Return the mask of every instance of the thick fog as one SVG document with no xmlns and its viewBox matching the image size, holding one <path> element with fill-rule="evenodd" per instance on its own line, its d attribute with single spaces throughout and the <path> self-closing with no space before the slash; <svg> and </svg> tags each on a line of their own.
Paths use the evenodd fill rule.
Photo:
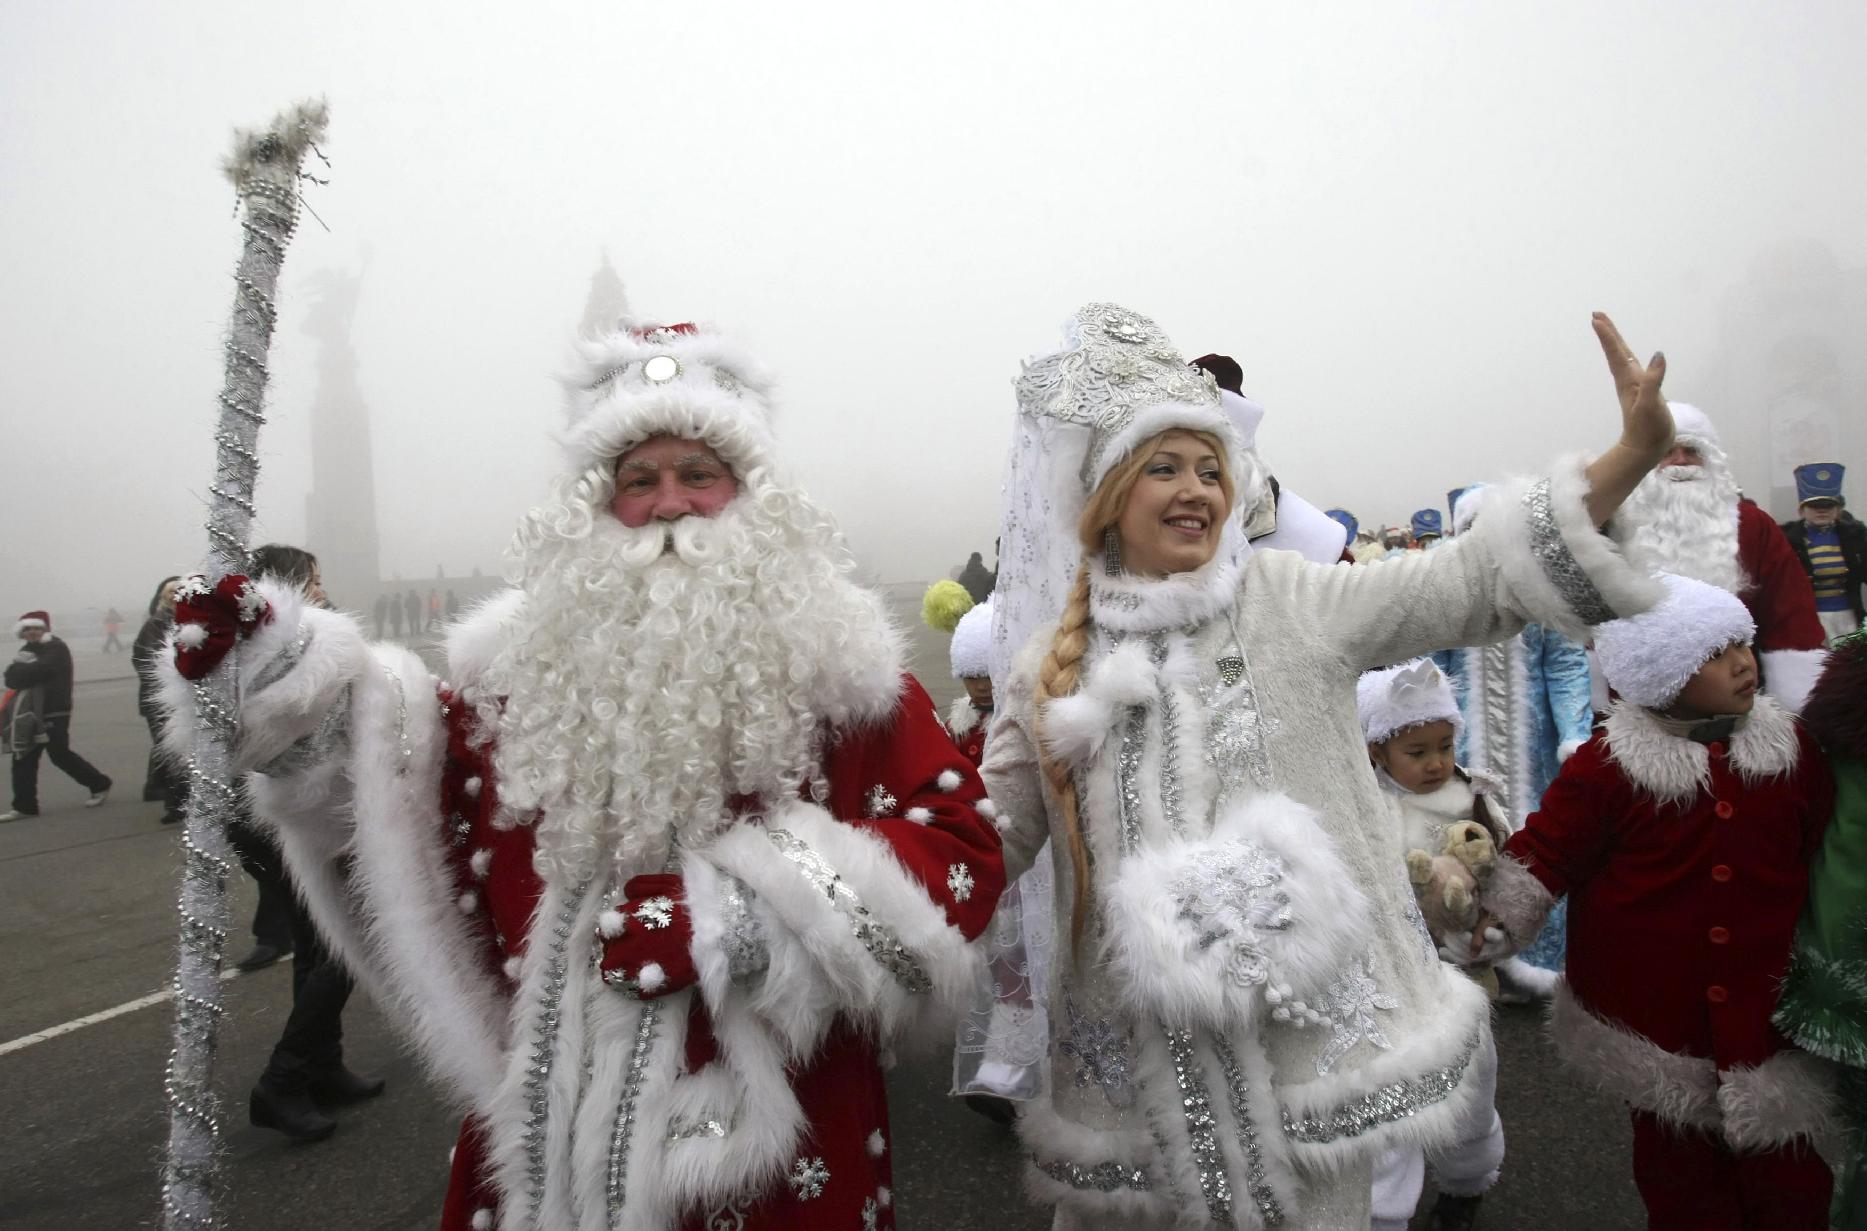
<svg viewBox="0 0 1867 1231">
<path fill-rule="evenodd" d="M 1081 302 L 1110 298 L 1156 317 L 1186 354 L 1232 353 L 1270 415 L 1259 440 L 1286 486 L 1373 523 L 1398 521 L 1456 486 L 1613 440 L 1616 402 L 1588 322 L 1591 308 L 1612 312 L 1638 351 L 1666 350 L 1669 392 L 1710 412 L 1751 495 L 1790 516 L 1789 467 L 1813 459 L 1857 464 L 1851 487 L 1867 499 L 1861 404 L 1867 391 L 1867 169 L 1857 147 L 1867 112 L 1867 8 L 1857 4 L 1021 4 L 1017 5 L 25 3 L 13 0 L 0 39 L 0 415 L 4 415 L 5 616 L 43 606 L 67 618 L 110 604 L 135 617 L 157 579 L 195 565 L 239 229 L 218 163 L 235 124 L 257 124 L 302 95 L 330 99 L 329 169 L 285 264 L 255 539 L 304 540 L 319 382 L 339 424 L 317 461 L 330 492 L 370 492 L 349 470 L 370 461 L 381 574 L 424 586 L 437 574 L 497 573 L 514 521 L 556 473 L 554 384 L 605 256 L 639 317 L 711 321 L 741 337 L 782 380 L 782 448 L 797 473 L 842 521 L 873 579 L 924 582 L 991 548 L 1015 373 Z M 329 554 L 371 533 L 362 518 L 309 544 Z"/>
</svg>

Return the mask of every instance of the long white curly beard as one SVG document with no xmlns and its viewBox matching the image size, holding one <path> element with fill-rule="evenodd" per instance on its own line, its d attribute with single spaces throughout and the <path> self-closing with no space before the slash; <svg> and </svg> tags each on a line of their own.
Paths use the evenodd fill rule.
<svg viewBox="0 0 1867 1231">
<path fill-rule="evenodd" d="M 825 721 L 816 699 L 837 693 L 839 680 L 871 680 L 891 674 L 896 650 L 880 600 L 848 579 L 853 565 L 832 522 L 799 493 L 762 484 L 756 496 L 744 493 L 719 515 L 630 530 L 607 513 L 607 480 L 586 474 L 522 522 L 515 549 L 523 570 L 524 603 L 473 697 L 497 741 L 492 759 L 506 819 L 537 825 L 535 861 L 542 876 L 571 886 L 606 872 L 619 878 L 663 867 L 673 844 L 698 845 L 733 821 L 730 801 L 744 795 L 774 803 L 819 780 Z"/>
<path fill-rule="evenodd" d="M 1721 456 L 1707 456 L 1703 465 L 1663 467 L 1648 474 L 1624 504 L 1623 515 L 1633 520 L 1634 532 L 1626 549 L 1631 561 L 1653 572 L 1665 571 L 1693 578 L 1737 594 L 1748 584 L 1738 556 L 1738 488 Z"/>
</svg>

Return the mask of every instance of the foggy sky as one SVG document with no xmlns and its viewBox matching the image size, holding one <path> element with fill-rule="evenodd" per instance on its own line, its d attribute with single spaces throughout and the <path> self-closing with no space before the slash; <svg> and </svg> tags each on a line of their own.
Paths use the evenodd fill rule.
<svg viewBox="0 0 1867 1231">
<path fill-rule="evenodd" d="M 1867 116 L 1867 8 L 1857 4 L 1066 4 L 920 5 L 25 3 L 0 6 L 0 404 L 6 549 L 0 611 L 140 605 L 159 576 L 194 566 L 239 227 L 218 164 L 234 124 L 257 124 L 302 95 L 330 98 L 330 185 L 307 190 L 329 233 L 307 218 L 287 258 L 254 541 L 303 536 L 315 346 L 302 330 L 309 283 L 324 268 L 362 270 L 357 375 L 372 412 L 383 571 L 417 579 L 499 565 L 514 522 L 556 472 L 557 387 L 593 270 L 607 251 L 641 316 L 712 321 L 738 336 L 780 376 L 782 451 L 881 580 L 931 579 L 990 545 L 1019 360 L 1055 346 L 1058 324 L 1082 302 L 1110 298 L 1155 317 L 1186 354 L 1230 352 L 1270 414 L 1259 442 L 1283 482 L 1320 505 L 1346 504 L 1367 523 L 1397 520 L 1456 486 L 1612 442 L 1618 420 L 1588 312 L 1610 310 L 1638 352 L 1667 351 L 1669 393 L 1711 412 L 1754 495 L 1774 482 L 1765 416 L 1735 371 L 1766 280 L 1831 266 L 1845 416 L 1837 448 L 1867 493 L 1862 427 L 1867 188 L 1858 135 Z"/>
</svg>

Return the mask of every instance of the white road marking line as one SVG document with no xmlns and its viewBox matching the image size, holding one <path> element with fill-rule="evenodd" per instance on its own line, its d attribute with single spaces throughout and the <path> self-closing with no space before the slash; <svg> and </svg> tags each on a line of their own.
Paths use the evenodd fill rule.
<svg viewBox="0 0 1867 1231">
<path fill-rule="evenodd" d="M 0 1044 L 0 1057 L 33 1045 L 161 1003 L 172 1000 L 172 990 L 165 989 L 131 1001 L 24 1036 Z M 242 972 L 233 968 L 223 970 L 220 977 L 223 982 L 238 977 Z"/>
</svg>

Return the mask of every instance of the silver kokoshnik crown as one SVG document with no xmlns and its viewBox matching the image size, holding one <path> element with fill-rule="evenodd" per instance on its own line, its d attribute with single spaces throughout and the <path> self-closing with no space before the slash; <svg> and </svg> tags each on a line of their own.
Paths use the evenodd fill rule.
<svg viewBox="0 0 1867 1231">
<path fill-rule="evenodd" d="M 1115 304 L 1097 303 L 1078 309 L 1065 328 L 1068 348 L 1027 363 L 1014 386 L 1020 413 L 1088 427 L 1091 439 L 1080 472 L 1085 488 L 1091 487 L 1111 443 L 1121 436 L 1144 408 L 1165 403 L 1215 407 L 1220 403 L 1217 386 L 1209 373 L 1188 365 L 1161 329 L 1149 318 Z"/>
</svg>

